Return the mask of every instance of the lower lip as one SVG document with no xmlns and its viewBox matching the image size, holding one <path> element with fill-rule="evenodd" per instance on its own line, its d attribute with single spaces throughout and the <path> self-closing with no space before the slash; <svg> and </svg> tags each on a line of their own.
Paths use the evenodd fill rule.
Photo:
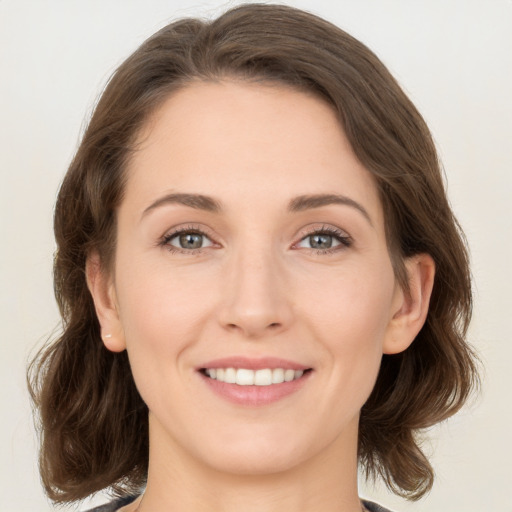
<svg viewBox="0 0 512 512">
<path fill-rule="evenodd" d="M 261 406 L 270 404 L 278 401 L 300 390 L 309 378 L 312 372 L 308 371 L 300 378 L 292 381 L 266 386 L 258 386 L 254 385 L 244 386 L 222 382 L 204 375 L 200 374 L 205 382 L 213 392 L 232 403 L 239 405 L 252 406 Z"/>
</svg>

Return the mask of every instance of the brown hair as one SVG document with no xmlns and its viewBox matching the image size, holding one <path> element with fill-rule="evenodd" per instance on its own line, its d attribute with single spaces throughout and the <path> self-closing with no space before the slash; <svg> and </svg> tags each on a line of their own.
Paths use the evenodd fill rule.
<svg viewBox="0 0 512 512">
<path fill-rule="evenodd" d="M 29 370 L 30 388 L 40 415 L 41 442 L 40 469 L 48 497 L 59 502 L 78 500 L 108 486 L 118 493 L 134 492 L 145 484 L 148 461 L 148 411 L 135 387 L 126 353 L 112 353 L 104 348 L 91 296 L 85 281 L 85 261 L 91 250 L 97 250 L 105 266 L 111 266 L 116 234 L 116 209 L 122 201 L 124 170 L 137 136 L 149 115 L 174 91 L 192 81 L 230 78 L 282 83 L 326 99 L 335 110 L 357 157 L 375 178 L 384 209 L 388 244 L 396 275 L 404 289 L 408 288 L 403 259 L 418 253 L 430 253 L 437 267 L 428 319 L 412 345 L 404 353 L 384 356 L 375 388 L 360 414 L 359 458 L 368 476 L 380 475 L 395 493 L 416 500 L 432 487 L 434 473 L 415 438 L 420 431 L 448 417 L 461 408 L 477 380 L 474 355 L 465 342 L 472 302 L 468 257 L 463 236 L 448 204 L 435 147 L 425 122 L 382 63 L 367 47 L 340 29 L 311 14 L 286 6 L 250 4 L 232 9 L 209 23 L 195 19 L 176 20 L 151 37 L 116 70 L 102 95 L 60 189 L 55 212 L 56 253 L 54 271 L 55 292 L 63 320 L 63 335 L 41 351 Z"/>
</svg>

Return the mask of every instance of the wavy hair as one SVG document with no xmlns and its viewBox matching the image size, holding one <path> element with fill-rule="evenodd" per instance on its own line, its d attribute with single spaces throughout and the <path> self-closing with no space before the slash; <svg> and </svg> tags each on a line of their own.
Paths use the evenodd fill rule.
<svg viewBox="0 0 512 512">
<path fill-rule="evenodd" d="M 465 340 L 472 307 L 471 281 L 465 240 L 446 197 L 440 165 L 431 134 L 420 114 L 379 59 L 367 47 L 342 30 L 319 17 L 291 7 L 263 4 L 248 4 L 231 9 L 214 20 L 184 19 L 169 24 L 144 42 L 113 74 L 97 105 L 62 184 L 55 209 L 54 226 L 57 248 L 54 265 L 54 288 L 63 321 L 63 333 L 40 351 L 29 367 L 29 385 L 38 414 L 41 439 L 40 470 L 47 495 L 56 502 L 76 501 L 107 487 L 119 494 L 135 492 L 146 482 L 148 462 L 148 412 L 135 387 L 126 353 L 111 353 L 102 344 L 98 322 L 85 277 L 86 257 L 95 249 L 106 267 L 111 269 L 116 240 L 116 210 L 123 198 L 125 170 L 137 137 L 148 118 L 171 93 L 195 81 L 210 81 L 233 77 L 240 80 L 280 83 L 321 97 L 332 106 L 358 159 L 373 176 L 384 208 L 387 242 L 397 280 L 407 290 L 404 258 L 428 252 L 435 261 L 436 274 L 429 312 L 424 326 L 408 350 L 397 355 L 384 355 L 375 388 L 361 412 L 358 450 L 360 462 L 369 477 L 381 476 L 392 491 L 413 500 L 422 497 L 433 485 L 433 471 L 418 442 L 418 433 L 454 414 L 463 405 L 478 380 L 475 357 Z"/>
</svg>

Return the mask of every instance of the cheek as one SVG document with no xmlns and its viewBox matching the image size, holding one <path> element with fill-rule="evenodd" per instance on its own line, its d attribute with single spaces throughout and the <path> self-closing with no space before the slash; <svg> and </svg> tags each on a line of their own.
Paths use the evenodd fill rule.
<svg viewBox="0 0 512 512">
<path fill-rule="evenodd" d="M 120 260 L 116 277 L 121 319 L 127 340 L 151 342 L 152 338 L 180 340 L 195 324 L 194 320 L 201 316 L 202 308 L 206 307 L 211 300 L 211 286 L 200 276 L 195 275 L 187 268 L 170 268 L 165 258 L 141 262 Z"/>
<path fill-rule="evenodd" d="M 365 268 L 345 268 L 341 271 L 327 276 L 321 282 L 316 275 L 316 282 L 303 282 L 300 292 L 303 296 L 304 316 L 309 317 L 314 325 L 323 331 L 325 335 L 337 349 L 341 350 L 374 345 L 382 340 L 392 315 L 392 308 L 395 284 L 394 276 L 390 265 L 381 265 L 370 265 Z M 311 290 L 323 291 L 312 294 Z"/>
<path fill-rule="evenodd" d="M 139 265 L 134 260 L 128 261 L 120 260 L 116 274 L 119 311 L 123 330 L 134 376 L 140 391 L 144 396 L 143 387 L 151 384 L 151 376 L 162 374 L 177 374 L 180 370 L 180 354 L 191 344 L 200 337 L 202 326 L 201 321 L 211 299 L 200 281 L 187 279 L 187 272 L 173 272 L 161 265 Z"/>
<path fill-rule="evenodd" d="M 183 276 L 173 274 L 157 266 L 132 264 L 119 265 L 118 280 L 118 300 L 120 316 L 132 372 L 138 391 L 150 410 L 155 411 L 167 410 L 170 390 L 178 387 L 180 380 L 191 378 L 183 369 L 183 353 L 200 338 L 202 326 L 199 319 L 205 315 L 201 307 L 205 304 L 204 290 L 197 286 L 191 286 Z M 173 402 L 179 403 L 180 396 L 173 396 Z M 162 393 L 163 387 L 167 392 Z"/>
<path fill-rule="evenodd" d="M 180 382 L 188 382 L 190 378 L 190 354 L 201 340 L 206 338 L 205 330 L 209 328 L 222 287 L 217 284 L 219 275 L 210 267 L 187 265 L 172 268 L 164 252 L 154 257 L 138 257 L 132 254 L 127 257 L 120 257 L 116 263 L 116 287 L 121 321 L 134 380 L 141 395 L 151 410 L 167 409 L 164 403 L 169 393 L 162 393 L 162 389 L 177 389 Z M 180 400 L 179 396 L 173 399 Z"/>
<path fill-rule="evenodd" d="M 314 300 L 304 301 L 305 307 L 303 315 L 309 323 L 308 327 L 316 339 L 321 341 L 323 352 L 328 356 L 322 359 L 329 365 L 329 380 L 327 384 L 335 395 L 341 393 L 349 401 L 354 400 L 355 405 L 363 405 L 371 391 L 378 373 L 383 352 L 383 346 L 393 312 L 394 276 L 391 267 L 381 265 L 373 269 L 360 269 L 341 274 L 328 282 L 327 292 L 323 293 Z"/>
</svg>

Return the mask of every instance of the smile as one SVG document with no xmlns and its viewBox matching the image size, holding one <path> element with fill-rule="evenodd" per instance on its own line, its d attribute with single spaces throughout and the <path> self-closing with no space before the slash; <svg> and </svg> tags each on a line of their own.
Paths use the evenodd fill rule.
<svg viewBox="0 0 512 512">
<path fill-rule="evenodd" d="M 279 368 L 266 368 L 255 370 L 243 368 L 235 368 L 229 367 L 227 368 L 207 368 L 202 370 L 202 373 L 212 379 L 229 384 L 235 384 L 241 386 L 269 386 L 289 382 L 300 379 L 304 375 L 304 370 L 299 370 Z"/>
<path fill-rule="evenodd" d="M 264 406 L 281 400 L 300 391 L 310 380 L 314 369 L 297 361 L 269 356 L 259 357 L 234 356 L 232 356 L 203 362 L 196 370 L 206 385 L 215 395 L 236 405 L 245 407 Z"/>
</svg>

